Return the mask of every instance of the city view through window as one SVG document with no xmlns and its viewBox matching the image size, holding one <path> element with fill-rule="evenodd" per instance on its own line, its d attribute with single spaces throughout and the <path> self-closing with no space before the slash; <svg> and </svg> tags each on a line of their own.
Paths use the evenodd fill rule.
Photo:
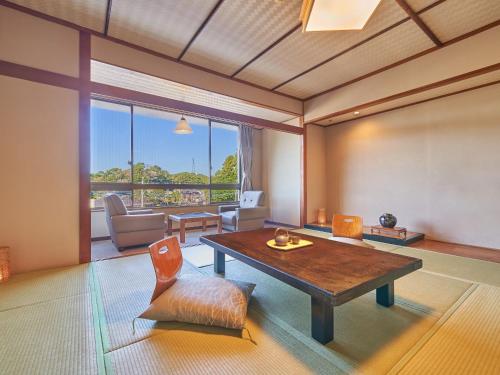
<svg viewBox="0 0 500 375">
<path fill-rule="evenodd" d="M 91 113 L 91 208 L 103 208 L 102 196 L 112 192 L 118 194 L 128 207 L 157 207 L 203 205 L 213 203 L 237 201 L 239 192 L 238 127 L 201 118 L 185 116 L 193 130 L 193 134 L 175 134 L 174 129 L 180 118 L 179 114 L 136 106 L 92 100 Z"/>
</svg>

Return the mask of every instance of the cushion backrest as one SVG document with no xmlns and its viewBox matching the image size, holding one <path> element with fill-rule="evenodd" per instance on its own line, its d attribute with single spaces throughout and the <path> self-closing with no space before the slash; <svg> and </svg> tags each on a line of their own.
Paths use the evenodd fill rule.
<svg viewBox="0 0 500 375">
<path fill-rule="evenodd" d="M 264 195 L 263 191 L 246 191 L 241 194 L 240 201 L 240 207 L 243 208 L 254 208 L 263 205 L 263 201 Z"/>
<path fill-rule="evenodd" d="M 127 215 L 127 210 L 123 202 L 118 195 L 114 194 L 109 194 L 104 197 L 104 207 L 107 214 L 109 217 L 120 215 Z"/>
<path fill-rule="evenodd" d="M 181 252 L 179 243 L 176 237 L 169 237 L 151 244 L 149 247 L 150 254 L 156 276 L 156 285 L 151 300 L 152 302 L 167 289 L 176 282 L 177 277 L 181 270 L 183 262 L 182 252 Z"/>
<path fill-rule="evenodd" d="M 332 225 L 332 230 L 333 236 L 338 237 L 344 237 L 356 239 L 363 239 L 363 221 L 361 217 L 357 216 L 350 216 L 337 214 L 333 216 Z"/>
</svg>

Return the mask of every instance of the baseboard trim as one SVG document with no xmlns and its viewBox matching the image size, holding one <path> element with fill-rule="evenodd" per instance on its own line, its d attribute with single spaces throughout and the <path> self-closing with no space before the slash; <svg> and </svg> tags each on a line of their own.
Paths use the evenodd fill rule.
<svg viewBox="0 0 500 375">
<path fill-rule="evenodd" d="M 112 238 L 109 236 L 104 236 L 100 237 L 95 237 L 91 238 L 91 241 L 98 241 L 109 240 Z"/>
<path fill-rule="evenodd" d="M 293 229 L 299 229 L 302 227 L 294 225 L 285 223 L 278 222 L 267 220 L 265 220 L 265 223 L 268 224 L 277 226 L 286 227 Z"/>
<path fill-rule="evenodd" d="M 91 238 L 91 241 L 98 241 L 109 240 L 112 238 L 109 236 L 105 236 L 101 237 L 95 237 Z M 194 230 L 201 230 L 204 228 L 201 226 L 194 226 L 190 227 L 186 227 L 186 232 L 188 232 Z M 211 225 L 207 225 L 206 228 L 217 228 L 217 224 L 209 224 Z M 172 232 L 179 232 L 180 229 L 178 228 L 174 228 L 173 227 Z"/>
</svg>

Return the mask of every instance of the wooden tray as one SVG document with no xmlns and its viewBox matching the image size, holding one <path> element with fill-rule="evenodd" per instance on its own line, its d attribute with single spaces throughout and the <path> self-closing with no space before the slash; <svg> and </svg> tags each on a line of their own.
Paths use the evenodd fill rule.
<svg viewBox="0 0 500 375">
<path fill-rule="evenodd" d="M 273 239 L 266 242 L 267 246 L 271 248 L 283 251 L 287 251 L 296 249 L 312 245 L 314 243 L 313 242 L 301 239 L 299 243 L 299 244 L 294 245 L 296 244 L 289 243 L 285 246 L 279 246 L 275 244 L 275 240 Z"/>
</svg>

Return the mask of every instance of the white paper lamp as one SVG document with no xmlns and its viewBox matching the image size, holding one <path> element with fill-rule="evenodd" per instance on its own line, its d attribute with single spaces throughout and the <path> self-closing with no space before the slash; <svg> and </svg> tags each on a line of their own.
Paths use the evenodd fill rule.
<svg viewBox="0 0 500 375">
<path fill-rule="evenodd" d="M 174 133 L 179 134 L 191 134 L 193 131 L 186 119 L 185 119 L 183 115 L 177 124 L 174 132 Z"/>
</svg>

